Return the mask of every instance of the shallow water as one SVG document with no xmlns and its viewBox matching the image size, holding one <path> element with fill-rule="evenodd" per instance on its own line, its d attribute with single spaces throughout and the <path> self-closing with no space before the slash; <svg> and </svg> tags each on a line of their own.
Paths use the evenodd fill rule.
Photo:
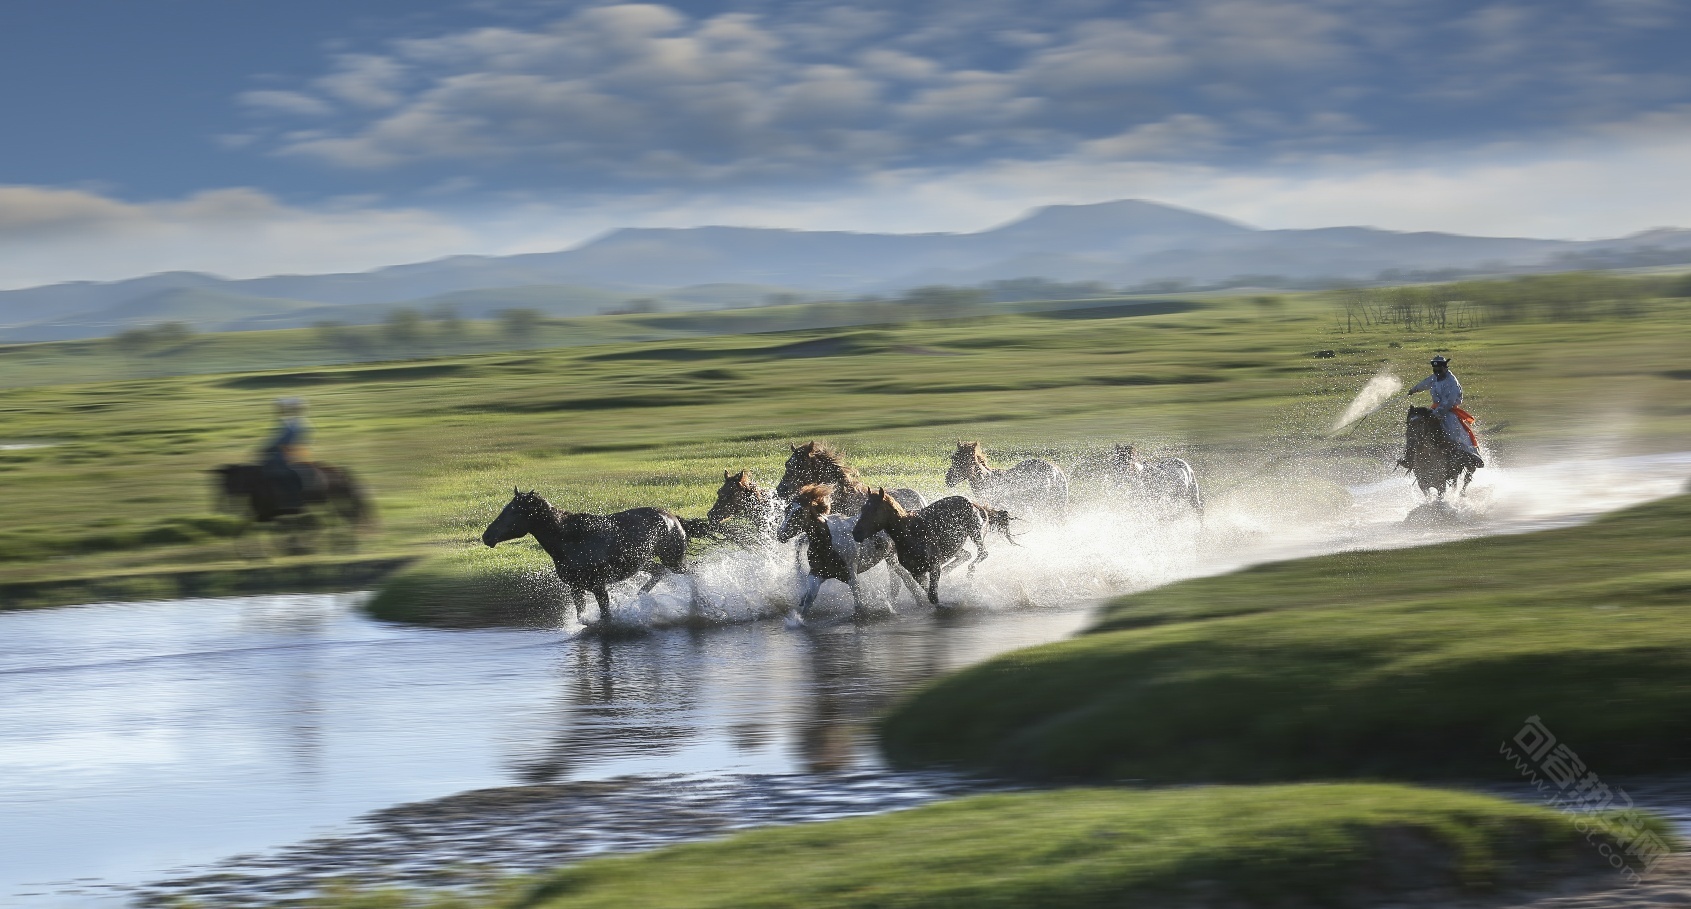
<svg viewBox="0 0 1691 909">
<path fill-rule="evenodd" d="M 766 622 L 611 639 L 550 631 L 442 631 L 381 625 L 361 617 L 355 596 L 283 596 L 80 607 L 0 615 L 0 856 L 0 905 L 27 907 L 112 905 L 122 901 L 100 884 L 131 883 L 344 829 L 349 819 L 372 810 L 481 787 L 615 778 L 635 774 L 684 774 L 696 781 L 873 770 L 878 765 L 863 724 L 909 685 L 1006 650 L 1065 637 L 1084 625 L 1095 598 L 1269 559 L 1555 526 L 1683 488 L 1691 453 L 1487 470 L 1461 506 L 1406 523 L 1420 502 L 1402 477 L 1352 487 L 1350 507 L 1313 513 L 1302 507 L 1297 479 L 1269 497 L 1216 496 L 1202 529 L 1189 519 L 1160 523 L 1103 512 L 1079 512 L 1065 527 L 1031 527 L 1013 548 L 998 541 L 975 579 L 947 578 L 946 600 L 967 607 L 945 616 L 899 601 L 904 617 L 860 626 L 836 622 L 850 602 L 837 584 L 823 597 L 821 619 L 802 631 Z M 728 617 L 792 590 L 789 555 L 753 564 L 738 556 L 700 565 L 701 592 L 708 607 Z M 672 581 L 654 597 L 625 601 L 616 618 L 633 625 L 686 607 Z"/>
</svg>

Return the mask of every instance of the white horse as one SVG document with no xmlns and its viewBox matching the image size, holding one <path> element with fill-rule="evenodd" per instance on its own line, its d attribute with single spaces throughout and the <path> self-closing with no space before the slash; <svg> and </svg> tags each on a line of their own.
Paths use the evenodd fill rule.
<svg viewBox="0 0 1691 909">
<path fill-rule="evenodd" d="M 811 484 L 800 489 L 787 508 L 786 517 L 778 532 L 778 539 L 784 542 L 802 533 L 806 537 L 809 568 L 806 590 L 796 611 L 790 618 L 801 621 L 814 602 L 825 580 L 840 580 L 851 588 L 856 616 L 866 615 L 859 583 L 860 576 L 877 565 L 886 564 L 889 569 L 889 602 L 896 600 L 900 580 L 920 605 L 923 594 L 914 579 L 898 562 L 892 540 L 882 532 L 860 543 L 852 536 L 857 517 L 831 513 L 831 496 L 835 488 L 829 484 Z"/>
</svg>

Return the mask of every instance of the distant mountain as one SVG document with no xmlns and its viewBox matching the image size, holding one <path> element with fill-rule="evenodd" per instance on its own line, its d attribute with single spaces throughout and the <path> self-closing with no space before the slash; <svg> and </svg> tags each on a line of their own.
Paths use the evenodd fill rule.
<svg viewBox="0 0 1691 909">
<path fill-rule="evenodd" d="M 1449 270 L 1503 272 L 1691 262 L 1691 230 L 1659 229 L 1624 238 L 1590 241 L 1496 238 L 1344 227 L 1304 230 L 1262 230 L 1205 214 L 1137 199 L 1097 204 L 1049 206 L 992 229 L 966 234 L 877 234 L 734 227 L 618 229 L 570 250 L 503 257 L 461 256 L 352 274 L 296 275 L 232 281 L 197 273 L 175 272 L 110 283 L 75 283 L 0 292 L 0 339 L 13 341 L 96 336 L 135 325 L 180 319 L 202 329 L 300 326 L 323 320 L 375 322 L 394 306 L 453 306 L 464 317 L 480 317 L 502 308 L 523 306 L 562 316 L 594 312 L 642 296 L 660 297 L 672 310 L 756 304 L 772 293 L 839 295 L 894 292 L 926 283 L 972 284 L 1023 277 L 1129 285 L 1171 279 L 1208 285 L 1242 275 L 1367 280 L 1385 271 Z"/>
</svg>

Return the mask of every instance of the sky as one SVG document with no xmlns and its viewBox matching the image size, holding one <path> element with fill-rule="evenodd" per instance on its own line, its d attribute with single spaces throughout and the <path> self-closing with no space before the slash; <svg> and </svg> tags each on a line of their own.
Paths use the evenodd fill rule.
<svg viewBox="0 0 1691 909">
<path fill-rule="evenodd" d="M 689 0 L 644 4 L 532 0 L 20 0 L 0 5 L 0 288 L 191 269 L 232 277 L 353 270 L 456 255 L 561 250 L 617 227 L 715 224 L 899 232 L 984 230 L 1040 205 L 1145 197 L 1271 228 L 1349 225 L 1490 235 L 1594 238 L 1691 223 L 1691 7 L 1681 0 L 1543 0 L 1531 3 L 1436 0 L 929 0 Z"/>
</svg>

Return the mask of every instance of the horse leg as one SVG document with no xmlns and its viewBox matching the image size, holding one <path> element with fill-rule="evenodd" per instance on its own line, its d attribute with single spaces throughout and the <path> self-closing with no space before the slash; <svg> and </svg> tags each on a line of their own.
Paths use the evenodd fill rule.
<svg viewBox="0 0 1691 909">
<path fill-rule="evenodd" d="M 977 552 L 966 573 L 972 578 L 979 563 L 988 557 L 989 553 L 984 543 L 984 533 L 978 523 L 970 531 L 970 536 L 975 546 Z"/>
<path fill-rule="evenodd" d="M 651 591 L 662 579 L 670 574 L 671 570 L 662 563 L 655 562 L 647 568 L 649 579 L 639 590 L 639 594 L 645 594 Z"/>
<path fill-rule="evenodd" d="M 895 608 L 899 581 L 909 591 L 915 603 L 919 606 L 923 598 L 921 589 L 912 575 L 895 559 L 888 562 L 891 577 L 889 579 L 889 604 Z"/>
<path fill-rule="evenodd" d="M 610 611 L 610 601 L 608 592 L 604 585 L 600 584 L 592 589 L 599 609 L 599 620 L 596 624 L 604 625 L 608 620 Z"/>
<path fill-rule="evenodd" d="M 584 624 L 583 615 L 585 607 L 585 592 L 580 588 L 571 587 L 570 590 L 575 612 L 575 619 L 578 624 Z"/>
<path fill-rule="evenodd" d="M 806 587 L 793 617 L 801 621 L 808 612 L 818 595 L 823 579 L 814 575 L 806 575 Z"/>
</svg>

